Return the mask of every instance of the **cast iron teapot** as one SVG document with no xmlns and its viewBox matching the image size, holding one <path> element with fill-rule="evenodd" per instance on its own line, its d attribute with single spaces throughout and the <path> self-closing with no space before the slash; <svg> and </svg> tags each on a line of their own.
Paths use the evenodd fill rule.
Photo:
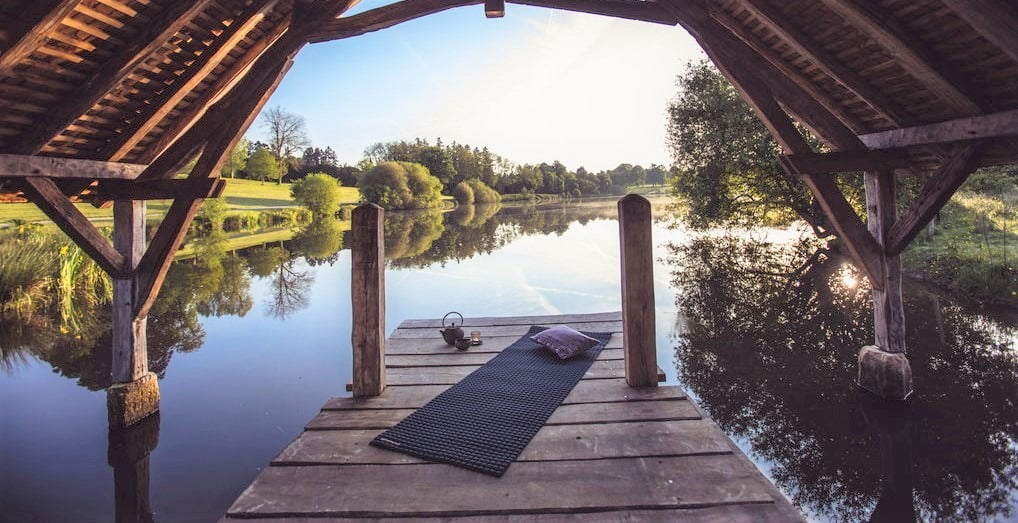
<svg viewBox="0 0 1018 523">
<path fill-rule="evenodd" d="M 449 327 L 446 326 L 446 319 L 449 315 L 454 314 L 458 315 L 460 318 L 460 325 L 463 325 L 463 315 L 457 312 L 449 312 L 443 317 L 442 322 L 443 329 L 439 331 L 446 343 L 450 346 L 454 346 L 456 341 L 459 339 L 464 338 L 464 332 L 462 328 L 456 326 L 455 321 L 451 321 Z"/>
</svg>

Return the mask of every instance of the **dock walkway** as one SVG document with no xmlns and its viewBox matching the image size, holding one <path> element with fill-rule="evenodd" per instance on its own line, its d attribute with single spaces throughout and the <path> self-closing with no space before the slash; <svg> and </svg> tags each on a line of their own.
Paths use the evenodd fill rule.
<svg viewBox="0 0 1018 523">
<path fill-rule="evenodd" d="M 407 320 L 386 341 L 387 388 L 381 396 L 366 399 L 334 398 L 328 401 L 299 438 L 282 451 L 231 506 L 224 520 L 258 518 L 288 521 L 303 519 L 411 518 L 428 521 L 590 521 L 802 521 L 802 516 L 715 424 L 675 386 L 634 389 L 627 386 L 624 377 L 621 313 L 468 319 L 465 330 L 481 330 L 484 343 L 463 353 L 446 345 L 437 333 L 441 320 Z M 369 446 L 367 442 L 496 355 L 534 325 L 567 324 L 579 330 L 615 333 L 598 359 L 502 478 L 494 477 Z"/>
</svg>

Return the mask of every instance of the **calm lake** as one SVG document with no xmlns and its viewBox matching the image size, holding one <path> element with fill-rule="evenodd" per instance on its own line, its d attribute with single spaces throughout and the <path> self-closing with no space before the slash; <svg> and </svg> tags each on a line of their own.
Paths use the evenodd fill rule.
<svg viewBox="0 0 1018 523">
<path fill-rule="evenodd" d="M 1004 521 L 1018 519 L 1018 313 L 973 310 L 932 289 L 907 280 L 904 289 L 909 348 L 916 392 L 905 405 L 875 402 L 853 386 L 856 352 L 872 338 L 870 298 L 856 271 L 841 258 L 799 238 L 798 230 L 765 230 L 695 233 L 668 227 L 665 199 L 653 200 L 661 219 L 654 228 L 658 359 L 670 382 L 682 385 L 810 520 L 865 521 L 876 511 L 883 515 L 913 514 L 923 520 Z M 341 221 L 309 225 L 289 239 L 232 251 L 223 238 L 194 238 L 172 268 L 149 323 L 150 368 L 160 375 L 161 413 L 144 427 L 151 452 L 147 468 L 150 508 L 155 521 L 216 521 L 262 468 L 295 437 L 329 397 L 343 395 L 351 374 L 350 323 L 350 258 Z M 451 310 L 470 317 L 616 311 L 620 309 L 619 242 L 614 200 L 522 207 L 463 207 L 453 212 L 389 213 L 386 226 L 388 331 L 411 318 L 439 318 Z M 7 521 L 111 521 L 117 510 L 104 390 L 109 383 L 108 334 L 77 341 L 25 325 L 0 324 L 0 519 Z M 109 327 L 101 312 L 96 323 Z"/>
</svg>

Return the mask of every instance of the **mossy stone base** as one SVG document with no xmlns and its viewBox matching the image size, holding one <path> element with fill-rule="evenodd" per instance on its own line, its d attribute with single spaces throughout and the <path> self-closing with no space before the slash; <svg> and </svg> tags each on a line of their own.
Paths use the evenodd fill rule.
<svg viewBox="0 0 1018 523">
<path fill-rule="evenodd" d="M 107 389 L 108 420 L 110 429 L 120 428 L 130 426 L 158 411 L 160 397 L 157 377 L 154 373 L 150 372 L 132 382 L 114 385 Z"/>
<path fill-rule="evenodd" d="M 881 398 L 903 400 L 907 398 L 913 391 L 912 374 L 909 362 L 905 354 L 884 352 L 878 346 L 864 346 L 858 354 L 858 373 L 857 382 L 860 387 Z"/>
</svg>

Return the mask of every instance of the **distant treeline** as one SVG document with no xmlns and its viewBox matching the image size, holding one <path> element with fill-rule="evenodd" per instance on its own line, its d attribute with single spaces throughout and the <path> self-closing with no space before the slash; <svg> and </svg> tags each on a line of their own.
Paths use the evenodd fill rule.
<svg viewBox="0 0 1018 523">
<path fill-rule="evenodd" d="M 664 184 L 669 170 L 657 164 L 646 168 L 639 165 L 621 164 L 614 169 L 593 173 L 582 167 L 572 171 L 560 162 L 533 164 L 516 164 L 490 150 L 457 143 L 445 145 L 440 139 L 433 145 L 424 139 L 417 139 L 412 142 L 400 141 L 373 144 L 365 150 L 362 168 L 385 161 L 402 161 L 419 163 L 427 167 L 441 182 L 446 193 L 463 181 L 478 179 L 502 194 L 551 194 L 569 196 L 588 196 L 622 194 L 629 185 Z"/>
</svg>

